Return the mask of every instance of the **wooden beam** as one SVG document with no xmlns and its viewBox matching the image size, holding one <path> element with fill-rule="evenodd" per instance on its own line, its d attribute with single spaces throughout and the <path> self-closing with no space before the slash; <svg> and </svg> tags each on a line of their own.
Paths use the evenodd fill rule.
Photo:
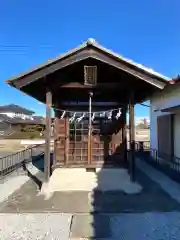
<svg viewBox="0 0 180 240">
<path fill-rule="evenodd" d="M 125 87 L 126 86 L 128 85 L 123 82 L 120 83 L 116 82 L 101 83 L 97 83 L 97 84 L 92 86 L 84 85 L 84 83 L 76 82 L 69 82 L 71 83 L 64 82 L 60 82 L 59 80 L 59 84 L 56 87 L 57 90 L 57 87 L 62 88 L 73 88 L 71 89 L 75 88 L 80 89 L 78 88 L 93 89 L 113 89 L 117 90 L 117 88 L 121 89 Z"/>
<path fill-rule="evenodd" d="M 111 91 L 107 89 L 102 91 L 103 90 L 99 90 L 99 92 L 97 89 L 93 91 L 94 93 L 93 101 L 96 102 L 119 102 L 123 104 L 129 102 L 129 97 L 127 92 L 125 91 L 118 91 L 118 89 Z M 88 100 L 88 89 L 67 89 L 65 88 L 53 93 L 54 98 L 56 98 L 61 102 L 68 102 L 66 101 L 74 102 L 72 101 L 78 102 L 76 101 L 83 102 L 87 102 Z"/>
<path fill-rule="evenodd" d="M 129 130 L 130 135 L 129 137 L 130 143 L 133 141 L 135 141 L 135 129 L 134 114 L 134 105 L 131 101 L 130 103 L 129 106 L 129 128 L 130 132 Z"/>
<path fill-rule="evenodd" d="M 45 181 L 48 181 L 50 176 L 50 149 L 51 133 L 51 114 L 52 98 L 52 94 L 48 89 L 46 92 L 46 126 L 45 143 L 45 152 L 44 161 L 44 165 Z"/>
</svg>

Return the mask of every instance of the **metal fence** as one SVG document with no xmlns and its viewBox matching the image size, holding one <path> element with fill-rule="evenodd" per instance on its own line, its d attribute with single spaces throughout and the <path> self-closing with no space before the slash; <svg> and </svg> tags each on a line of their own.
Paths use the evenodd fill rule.
<svg viewBox="0 0 180 240">
<path fill-rule="evenodd" d="M 150 158 L 159 165 L 161 165 L 171 170 L 173 170 L 177 172 L 180 172 L 180 158 L 173 155 L 169 155 L 165 153 L 159 152 L 158 150 L 154 149 L 150 149 Z"/>
<path fill-rule="evenodd" d="M 33 161 L 36 161 L 39 157 L 40 156 L 44 154 L 44 144 L 39 144 L 41 145 L 36 145 L 16 153 L 3 157 L 0 158 L 0 177 L 4 176 L 10 173 L 19 168 L 25 163 Z M 136 154 L 141 154 L 141 158 L 145 153 L 149 153 L 150 151 L 150 143 L 149 141 L 146 141 L 142 142 L 135 142 L 135 150 Z M 176 158 L 172 163 L 171 161 L 171 167 L 173 168 L 177 168 L 177 165 L 180 172 L 180 159 Z M 155 158 L 153 158 L 156 162 L 160 162 L 159 158 L 157 158 L 157 152 L 153 152 L 154 156 L 156 156 Z M 128 150 L 130 149 L 129 147 L 130 145 L 128 141 L 128 143 Z M 149 156 L 151 155 L 153 154 L 149 154 Z"/>
<path fill-rule="evenodd" d="M 175 181 L 180 182 L 180 158 L 176 156 L 167 154 L 163 152 L 161 152 L 156 149 L 154 149 L 150 148 L 150 144 L 147 142 L 143 142 L 143 148 L 141 150 L 141 143 L 142 145 L 141 141 L 140 143 L 136 143 L 136 155 L 144 161 L 151 165 L 165 174 Z"/>
<path fill-rule="evenodd" d="M 139 150 L 144 151 L 149 151 L 150 149 L 150 141 L 135 141 L 135 151 L 141 151 Z M 127 149 L 130 150 L 130 141 L 128 141 L 127 145 Z"/>
<path fill-rule="evenodd" d="M 154 149 L 150 148 L 150 142 L 148 141 L 141 142 L 135 142 L 135 147 L 134 152 L 135 156 L 146 162 L 155 168 L 159 170 L 165 174 L 172 179 L 180 183 L 180 158 L 173 155 L 170 155 L 163 152 L 161 152 L 156 149 Z M 130 148 L 128 148 L 128 156 L 129 168 L 130 176 L 133 172 L 133 178 L 135 174 L 135 163 L 132 162 L 132 152 Z"/>
<path fill-rule="evenodd" d="M 36 145 L 21 151 L 7 156 L 3 157 L 0 158 L 0 177 L 4 176 L 21 167 L 23 163 L 31 162 L 31 161 L 35 160 L 44 153 L 44 145 L 40 144 L 42 145 Z"/>
</svg>

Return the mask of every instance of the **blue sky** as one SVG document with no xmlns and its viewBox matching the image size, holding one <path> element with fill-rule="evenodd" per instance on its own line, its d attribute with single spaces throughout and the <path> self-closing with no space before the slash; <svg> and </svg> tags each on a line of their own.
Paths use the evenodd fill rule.
<svg viewBox="0 0 180 240">
<path fill-rule="evenodd" d="M 143 64 L 170 77 L 173 77 L 180 73 L 180 67 L 179 63 L 180 55 L 180 37 L 179 18 L 180 0 L 150 0 L 152 1 L 140 0 L 136 1 L 132 0 L 123 1 L 119 0 L 104 1 L 100 0 L 83 1 L 39 0 L 23 1 L 25 0 L 1 0 L 0 7 L 0 101 L 0 105 L 12 103 L 18 104 L 34 110 L 39 114 L 44 114 L 44 105 L 39 104 L 37 101 L 6 85 L 3 81 L 13 76 L 49 59 L 78 45 L 90 37 L 94 38 L 101 44 L 117 52 L 126 57 Z M 140 106 L 136 106 L 136 116 L 147 116 L 149 112 L 148 108 Z"/>
</svg>

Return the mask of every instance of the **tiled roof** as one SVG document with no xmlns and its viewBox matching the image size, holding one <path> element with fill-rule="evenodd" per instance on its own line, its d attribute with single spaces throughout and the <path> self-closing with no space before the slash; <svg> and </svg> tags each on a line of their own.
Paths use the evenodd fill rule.
<svg viewBox="0 0 180 240">
<path fill-rule="evenodd" d="M 8 105 L 0 106 L 0 112 L 9 112 L 18 113 L 22 113 L 27 115 L 31 115 L 35 113 L 35 112 L 20 106 L 13 104 Z"/>
<path fill-rule="evenodd" d="M 75 53 L 85 48 L 90 45 L 97 49 L 102 51 L 121 61 L 122 61 L 132 66 L 148 73 L 152 75 L 161 79 L 162 80 L 167 81 L 171 79 L 157 72 L 150 68 L 146 67 L 142 64 L 137 63 L 130 59 L 124 57 L 106 48 L 101 45 L 95 40 L 92 38 L 90 38 L 82 44 L 75 48 L 74 48 L 66 53 L 65 54 L 61 54 L 55 58 L 51 59 L 50 59 L 46 62 L 42 64 L 41 64 L 27 72 L 22 73 L 18 76 L 12 78 L 6 81 L 9 82 L 16 80 L 15 81 L 22 77 L 32 73 L 38 70 L 46 67 L 54 63 Z"/>
</svg>

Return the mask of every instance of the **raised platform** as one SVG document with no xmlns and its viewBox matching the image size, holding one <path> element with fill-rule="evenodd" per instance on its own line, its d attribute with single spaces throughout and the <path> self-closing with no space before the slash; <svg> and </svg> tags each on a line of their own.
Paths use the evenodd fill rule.
<svg viewBox="0 0 180 240">
<path fill-rule="evenodd" d="M 43 186 L 41 191 L 51 193 L 58 191 L 68 192 L 75 191 L 86 191 L 90 192 L 97 191 L 122 191 L 128 194 L 132 194 L 139 193 L 143 188 L 137 183 L 132 183 L 126 169 L 116 168 L 96 168 L 96 171 L 88 171 L 84 168 L 58 168 L 53 171 L 48 184 L 46 182 Z"/>
</svg>

